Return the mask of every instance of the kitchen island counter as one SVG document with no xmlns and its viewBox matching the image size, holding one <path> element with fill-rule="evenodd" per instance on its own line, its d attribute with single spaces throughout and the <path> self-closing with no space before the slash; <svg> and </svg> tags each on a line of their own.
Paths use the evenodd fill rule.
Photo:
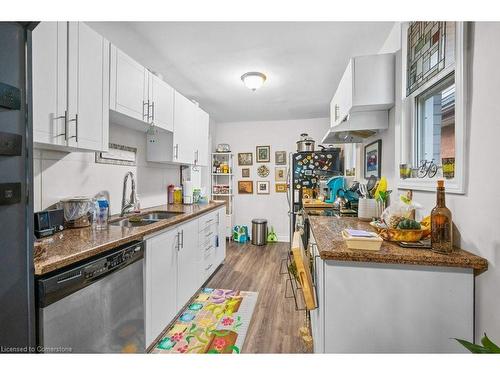
<svg viewBox="0 0 500 375">
<path fill-rule="evenodd" d="M 428 249 L 410 248 L 403 248 L 394 243 L 388 241 L 384 241 L 379 251 L 352 250 L 348 249 L 341 233 L 345 229 L 356 229 L 374 232 L 375 231 L 368 223 L 355 218 L 324 216 L 312 216 L 308 216 L 312 233 L 316 241 L 320 257 L 324 260 L 332 260 L 358 262 L 369 262 L 393 264 L 399 264 L 466 268 L 470 268 L 474 270 L 474 274 L 477 275 L 487 270 L 488 265 L 487 260 L 462 249 L 456 248 L 452 254 L 447 255 L 434 252 Z"/>
<path fill-rule="evenodd" d="M 128 228 L 109 224 L 106 230 L 96 230 L 91 227 L 68 229 L 39 241 L 35 241 L 34 256 L 35 275 L 39 276 L 81 261 L 130 242 L 143 239 L 147 235 L 172 227 L 206 213 L 212 211 L 225 204 L 224 202 L 211 202 L 207 204 L 197 204 L 187 205 L 177 204 L 157 206 L 141 210 L 141 214 L 132 214 L 126 216 L 141 215 L 151 212 L 161 211 L 176 212 L 181 214 L 148 225 Z M 111 221 L 120 220 L 119 216 L 111 216 Z"/>
</svg>

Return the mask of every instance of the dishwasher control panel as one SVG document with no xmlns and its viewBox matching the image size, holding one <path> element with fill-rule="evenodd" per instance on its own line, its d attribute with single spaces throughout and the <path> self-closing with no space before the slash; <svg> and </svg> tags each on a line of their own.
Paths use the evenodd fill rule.
<svg viewBox="0 0 500 375">
<path fill-rule="evenodd" d="M 138 243 L 137 245 L 127 248 L 117 253 L 114 253 L 105 258 L 100 259 L 97 261 L 86 266 L 83 271 L 83 275 L 85 279 L 92 279 L 97 278 L 124 265 L 133 262 L 134 258 L 138 258 L 142 257 L 142 246 Z"/>
<path fill-rule="evenodd" d="M 63 297 L 94 283 L 107 276 L 143 258 L 144 254 L 144 242 L 137 242 L 132 244 L 126 245 L 120 249 L 116 249 L 107 255 L 101 255 L 86 261 L 82 264 L 59 271 L 50 274 L 37 280 L 37 290 L 39 307 L 44 307 Z"/>
</svg>

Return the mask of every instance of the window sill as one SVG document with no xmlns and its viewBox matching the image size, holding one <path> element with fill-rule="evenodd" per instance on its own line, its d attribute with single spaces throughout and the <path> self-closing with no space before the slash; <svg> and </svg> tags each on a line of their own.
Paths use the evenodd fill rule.
<svg viewBox="0 0 500 375">
<path fill-rule="evenodd" d="M 438 179 L 444 179 L 441 177 L 436 177 L 432 178 L 424 178 L 422 179 L 418 178 L 398 179 L 398 189 L 404 189 L 418 191 L 425 191 L 434 192 L 436 191 L 437 181 Z M 465 194 L 464 189 L 460 185 L 456 178 L 452 180 L 445 179 L 445 185 L 446 193 L 455 194 Z"/>
</svg>

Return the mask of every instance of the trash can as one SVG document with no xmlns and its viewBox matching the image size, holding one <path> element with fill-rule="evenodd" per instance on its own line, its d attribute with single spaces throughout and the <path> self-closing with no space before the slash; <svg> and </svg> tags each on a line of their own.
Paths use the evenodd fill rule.
<svg viewBox="0 0 500 375">
<path fill-rule="evenodd" d="M 253 219 L 252 222 L 252 232 L 251 243 L 254 245 L 259 245 L 257 246 L 265 245 L 267 242 L 267 220 L 265 219 Z"/>
</svg>

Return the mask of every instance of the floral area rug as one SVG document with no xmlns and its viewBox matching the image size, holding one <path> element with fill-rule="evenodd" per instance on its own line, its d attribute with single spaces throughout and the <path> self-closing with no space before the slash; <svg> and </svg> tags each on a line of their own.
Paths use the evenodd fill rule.
<svg viewBox="0 0 500 375">
<path fill-rule="evenodd" d="M 258 292 L 252 292 L 220 289 L 204 288 L 180 315 L 152 351 L 152 353 L 167 354 L 178 353 L 192 353 L 225 354 L 240 353 L 242 348 L 257 300 Z"/>
</svg>

